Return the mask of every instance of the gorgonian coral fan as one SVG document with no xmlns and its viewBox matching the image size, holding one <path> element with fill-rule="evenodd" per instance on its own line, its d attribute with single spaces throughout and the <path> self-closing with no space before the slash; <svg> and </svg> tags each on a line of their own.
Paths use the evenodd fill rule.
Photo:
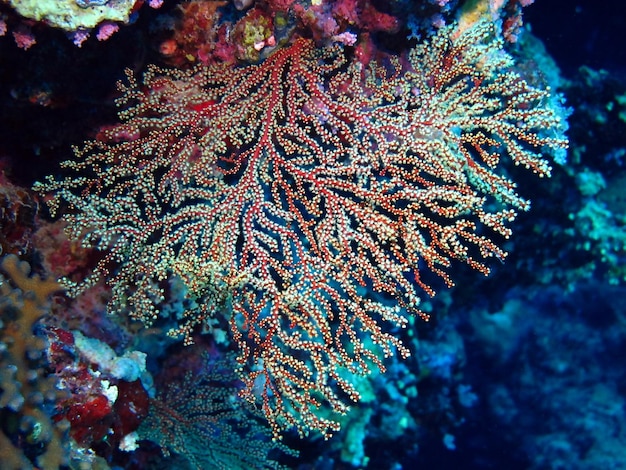
<svg viewBox="0 0 626 470">
<path fill-rule="evenodd" d="M 339 427 L 325 407 L 342 414 L 360 394 L 350 381 L 351 374 L 368 375 L 373 364 L 383 369 L 382 356 L 410 354 L 393 332 L 393 327 L 406 325 L 408 312 L 427 317 L 419 308 L 420 291 L 433 295 L 425 273 L 434 273 L 452 285 L 448 267 L 457 259 L 486 274 L 488 258 L 506 256 L 491 235 L 509 237 L 508 223 L 526 204 L 499 166 L 503 156 L 544 176 L 551 171 L 541 154 L 565 147 L 561 117 L 548 92 L 529 85 L 514 69 L 489 23 L 480 23 L 462 31 L 444 27 L 434 38 L 411 51 L 406 63 L 396 60 L 363 66 L 339 47 L 319 49 L 303 38 L 257 65 L 239 68 L 211 66 L 189 72 L 149 69 L 140 88 L 131 76 L 120 100 L 122 122 L 77 152 L 77 159 L 64 164 L 78 174 L 38 185 L 39 192 L 52 193 L 51 209 L 67 203 L 71 210 L 65 215 L 74 236 L 107 253 L 94 272 L 94 279 L 105 276 L 114 289 L 112 311 L 126 310 L 149 325 L 158 317 L 163 294 L 161 281 L 178 275 L 199 308 L 186 312 L 174 334 L 184 334 L 188 343 L 195 327 L 210 317 L 226 316 L 238 348 L 245 398 L 259 400 L 275 434 L 293 425 L 302 433 L 315 428 L 327 436 Z"/>
</svg>

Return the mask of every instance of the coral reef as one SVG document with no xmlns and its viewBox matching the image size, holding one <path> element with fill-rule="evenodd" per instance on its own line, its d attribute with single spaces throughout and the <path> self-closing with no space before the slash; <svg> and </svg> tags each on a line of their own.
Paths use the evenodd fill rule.
<svg viewBox="0 0 626 470">
<path fill-rule="evenodd" d="M 607 3 L 517 0 L 183 0 L 160 1 L 90 0 L 47 2 L 0 1 L 0 243 L 0 467 L 57 469 L 330 468 L 529 468 L 605 469 L 623 467 L 626 420 L 624 401 L 626 201 L 623 194 L 626 123 L 625 53 L 614 46 L 626 41 L 620 9 Z M 64 8 L 70 13 L 61 25 L 45 19 Z M 25 188 L 52 175 L 37 193 Z M 47 202 L 62 218 L 50 221 Z"/>
</svg>

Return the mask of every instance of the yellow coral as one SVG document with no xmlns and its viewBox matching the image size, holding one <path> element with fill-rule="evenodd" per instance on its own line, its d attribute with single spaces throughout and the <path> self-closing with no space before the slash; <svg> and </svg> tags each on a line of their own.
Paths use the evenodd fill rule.
<svg viewBox="0 0 626 470">
<path fill-rule="evenodd" d="M 20 426 L 24 425 L 28 427 L 26 441 L 32 444 L 39 444 L 46 450 L 36 458 L 39 468 L 52 469 L 58 468 L 65 463 L 63 433 L 32 397 L 40 396 L 48 399 L 62 393 L 55 388 L 55 379 L 46 375 L 42 369 L 29 363 L 28 358 L 34 357 L 34 352 L 41 352 L 45 345 L 42 339 L 33 335 L 33 327 L 42 316 L 48 311 L 50 294 L 61 290 L 61 286 L 53 280 L 30 276 L 30 267 L 13 255 L 7 255 L 0 261 L 0 269 L 7 277 L 0 275 L 0 315 L 2 328 L 0 332 L 0 342 L 5 347 L 0 360 L 0 409 L 7 408 L 20 416 Z M 19 447 L 13 444 L 4 427 L 0 434 L 0 457 L 3 469 L 14 470 L 33 467 Z"/>
<path fill-rule="evenodd" d="M 269 46 L 268 42 L 273 36 L 273 23 L 270 17 L 260 10 L 254 9 L 249 12 L 243 18 L 239 20 L 235 26 L 233 34 L 234 40 L 237 46 L 237 58 L 242 61 L 247 62 L 256 62 L 260 60 L 261 56 L 261 52 L 264 47 Z"/>
<path fill-rule="evenodd" d="M 128 23 L 130 15 L 137 0 L 119 0 L 102 5 L 91 5 L 83 8 L 79 6 L 75 0 L 4 0 L 10 5 L 23 17 L 45 22 L 50 25 L 68 31 L 75 31 L 81 29 L 90 29 L 104 21 L 111 21 Z"/>
</svg>

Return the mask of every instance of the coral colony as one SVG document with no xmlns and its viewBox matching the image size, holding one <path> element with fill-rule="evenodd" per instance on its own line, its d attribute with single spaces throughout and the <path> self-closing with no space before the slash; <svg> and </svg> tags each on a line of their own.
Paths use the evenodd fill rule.
<svg viewBox="0 0 626 470">
<path fill-rule="evenodd" d="M 70 209 L 65 217 L 73 239 L 83 236 L 84 245 L 106 252 L 84 284 L 66 283 L 73 294 L 104 278 L 112 288 L 111 313 L 128 313 L 151 327 L 166 296 L 161 283 L 174 275 L 182 282 L 187 302 L 193 301 L 169 333 L 190 344 L 197 329 L 218 317 L 226 317 L 237 349 L 244 397 L 253 402 L 258 399 L 275 435 L 294 426 L 303 434 L 313 429 L 327 436 L 339 427 L 325 407 L 342 414 L 360 396 L 349 375 L 367 375 L 373 366 L 384 368 L 382 358 L 410 352 L 390 330 L 407 325 L 407 313 L 427 317 L 419 308 L 419 290 L 434 294 L 420 271 L 428 269 L 452 284 L 447 268 L 455 258 L 486 274 L 485 260 L 505 254 L 488 236 L 490 231 L 508 238 L 506 223 L 528 204 L 515 193 L 513 183 L 496 171 L 500 158 L 509 158 L 543 176 L 551 170 L 538 151 L 566 145 L 558 138 L 559 118 L 546 93 L 530 86 L 509 68 L 511 59 L 501 51 L 490 23 L 480 22 L 464 31 L 441 30 L 432 40 L 411 51 L 404 66 L 392 60 L 388 66 L 347 62 L 340 47 L 317 49 L 311 40 L 299 39 L 258 64 L 233 69 L 215 66 L 186 73 L 149 69 L 140 88 L 133 80 L 121 89 L 122 122 L 76 153 L 79 158 L 65 163 L 78 176 L 36 185 L 37 192 L 53 195 L 49 202 L 55 213 L 64 202 Z"/>
<path fill-rule="evenodd" d="M 141 29 L 152 41 L 152 65 L 128 71 L 117 87 L 118 123 L 104 122 L 48 175 L 38 174 L 32 191 L 15 186 L 7 166 L 0 167 L 0 219 L 2 223 L 0 270 L 0 454 L 2 468 L 297 468 L 363 467 L 368 463 L 364 439 L 393 439 L 394 433 L 417 428 L 420 381 L 439 377 L 455 388 L 460 406 L 470 409 L 478 399 L 469 385 L 454 381 L 445 342 L 426 356 L 414 330 L 438 314 L 431 300 L 473 270 L 486 275 L 507 258 L 513 220 L 531 204 L 517 189 L 517 178 L 550 176 L 554 165 L 565 165 L 567 114 L 560 97 L 517 47 L 527 34 L 521 13 L 532 1 L 399 0 L 388 4 L 366 0 L 23 1 L 0 1 L 0 34 L 9 46 L 35 52 L 52 29 L 61 30 L 84 52 L 124 38 L 124 30 Z M 455 448 L 451 420 L 440 428 L 445 447 Z M 52 93 L 28 98 L 39 106 L 59 106 Z M 419 348 L 422 373 L 407 363 Z"/>
</svg>

